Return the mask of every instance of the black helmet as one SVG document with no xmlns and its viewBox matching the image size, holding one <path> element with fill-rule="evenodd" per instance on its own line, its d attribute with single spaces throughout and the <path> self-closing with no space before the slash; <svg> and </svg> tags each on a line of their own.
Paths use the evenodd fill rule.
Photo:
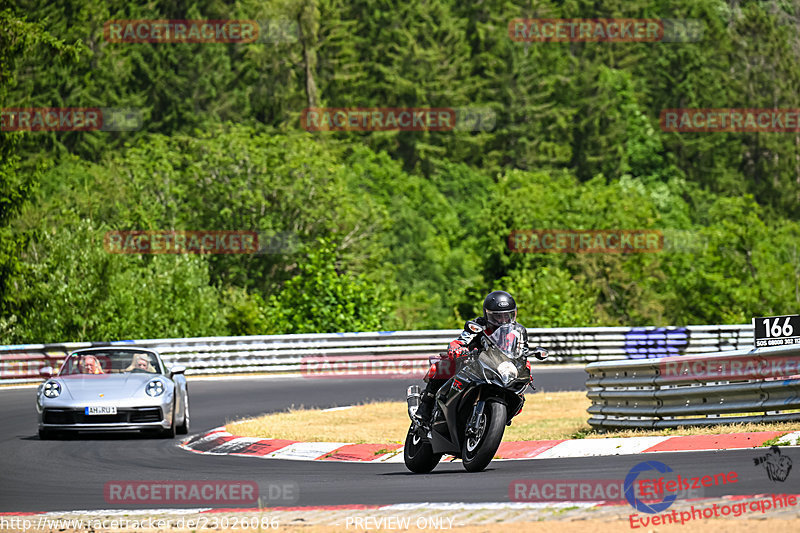
<svg viewBox="0 0 800 533">
<path fill-rule="evenodd" d="M 484 312 L 484 316 L 489 326 L 495 327 L 503 324 L 512 323 L 516 322 L 517 310 L 516 302 L 510 294 L 504 291 L 493 291 L 485 298 L 483 306 Z"/>
</svg>

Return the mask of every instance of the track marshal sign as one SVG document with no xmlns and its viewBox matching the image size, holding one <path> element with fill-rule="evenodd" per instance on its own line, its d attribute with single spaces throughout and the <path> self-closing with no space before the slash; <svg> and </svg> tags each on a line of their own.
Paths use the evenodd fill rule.
<svg viewBox="0 0 800 533">
<path fill-rule="evenodd" d="M 800 344 L 800 315 L 782 315 L 784 316 L 764 317 L 759 317 L 753 318 L 755 344 L 755 348 L 762 347 Z"/>
</svg>

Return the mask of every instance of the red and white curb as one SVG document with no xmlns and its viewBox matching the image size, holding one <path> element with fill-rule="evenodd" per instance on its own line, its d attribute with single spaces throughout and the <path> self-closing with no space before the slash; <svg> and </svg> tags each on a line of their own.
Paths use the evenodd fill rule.
<svg viewBox="0 0 800 533">
<path fill-rule="evenodd" d="M 800 437 L 800 432 L 791 433 L 771 431 L 764 432 L 664 437 L 646 437 L 502 442 L 496 454 L 496 460 L 549 459 L 636 454 L 643 453 L 687 451 L 700 451 L 756 448 L 778 437 L 780 445 L 796 445 Z M 376 462 L 394 463 L 403 461 L 402 444 L 355 444 L 336 442 L 302 442 L 280 439 L 264 439 L 231 435 L 224 426 L 192 437 L 178 445 L 184 449 L 200 454 L 242 456 L 275 459 L 315 461 Z"/>
</svg>

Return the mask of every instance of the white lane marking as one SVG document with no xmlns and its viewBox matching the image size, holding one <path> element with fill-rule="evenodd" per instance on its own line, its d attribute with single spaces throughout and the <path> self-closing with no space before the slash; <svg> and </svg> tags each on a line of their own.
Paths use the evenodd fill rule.
<svg viewBox="0 0 800 533">
<path fill-rule="evenodd" d="M 799 444 L 800 438 L 800 430 L 780 437 L 779 444 L 783 446 L 795 446 Z"/>
<path fill-rule="evenodd" d="M 546 363 L 542 365 L 533 365 L 532 367 L 534 375 L 534 381 L 535 379 L 535 374 L 541 372 L 547 373 L 548 372 L 564 370 L 576 370 L 574 369 L 585 370 L 585 364 L 576 364 L 572 363 L 568 364 L 555 363 L 549 364 Z"/>
<path fill-rule="evenodd" d="M 392 512 L 428 510 L 451 511 L 486 510 L 516 510 L 572 507 L 591 508 L 602 502 L 565 502 L 498 502 L 476 503 L 450 502 L 423 503 L 390 504 L 367 509 L 363 509 L 357 505 L 325 506 L 306 506 L 301 509 L 306 512 L 321 511 L 328 515 L 335 512 L 359 513 Z M 36 516 L 51 517 L 78 516 L 111 516 L 115 515 L 134 516 L 185 515 L 214 511 L 214 508 L 156 508 L 154 509 L 112 509 L 56 511 L 35 513 Z M 297 511 L 284 511 L 278 507 L 270 510 L 271 514 L 292 513 Z M 231 513 L 245 513 L 253 510 L 245 508 L 240 510 L 230 509 L 225 511 Z"/>
<path fill-rule="evenodd" d="M 177 508 L 147 509 L 129 509 L 80 510 L 60 511 L 39 512 L 35 515 L 45 517 L 52 516 L 56 517 L 77 515 L 82 516 L 96 516 L 119 515 L 126 516 L 130 515 L 135 516 L 148 516 L 152 517 L 158 514 L 165 514 L 186 515 L 198 513 L 202 513 L 213 510 L 213 508 Z"/>
<path fill-rule="evenodd" d="M 303 442 L 290 445 L 286 447 L 263 456 L 265 458 L 274 458 L 294 460 L 315 460 L 349 443 L 312 442 Z"/>
<path fill-rule="evenodd" d="M 278 374 L 274 375 L 266 374 L 252 374 L 234 375 L 220 376 L 204 374 L 190 374 L 187 376 L 187 380 L 196 381 L 231 381 L 246 380 L 269 379 L 296 379 L 306 377 L 301 373 L 291 373 L 287 374 Z"/>
<path fill-rule="evenodd" d="M 489 510 L 506 509 L 533 509 L 567 507 L 584 507 L 586 508 L 596 506 L 599 502 L 579 502 L 563 501 L 561 502 L 499 502 L 477 503 L 451 502 L 391 504 L 384 506 L 380 506 L 378 510 L 408 511 L 421 510 L 474 510 L 485 509 Z"/>
<path fill-rule="evenodd" d="M 226 431 L 224 427 L 212 430 L 200 438 L 191 443 L 190 447 L 191 447 L 197 444 L 216 439 L 217 438 L 225 436 L 233 436 L 228 432 Z"/>
<path fill-rule="evenodd" d="M 4 390 L 30 389 L 37 388 L 40 384 L 44 382 L 44 379 L 40 382 L 28 384 L 17 384 L 19 385 L 3 384 L 0 380 L 0 393 Z"/>
<path fill-rule="evenodd" d="M 204 453 L 220 455 L 235 454 L 241 451 L 246 446 L 250 444 L 262 441 L 264 439 L 253 437 L 238 437 L 222 444 L 212 449 L 205 452 Z"/>
<path fill-rule="evenodd" d="M 537 455 L 532 459 L 566 458 L 573 457 L 603 456 L 636 454 L 673 437 L 620 437 L 618 438 L 594 439 L 581 439 L 565 441 Z"/>
<path fill-rule="evenodd" d="M 394 451 L 369 462 L 399 463 L 403 463 L 404 461 L 403 448 L 400 448 Z"/>
<path fill-rule="evenodd" d="M 329 412 L 345 410 L 355 407 L 354 405 L 350 405 L 348 406 L 343 406 L 330 408 L 322 410 L 321 412 Z"/>
</svg>

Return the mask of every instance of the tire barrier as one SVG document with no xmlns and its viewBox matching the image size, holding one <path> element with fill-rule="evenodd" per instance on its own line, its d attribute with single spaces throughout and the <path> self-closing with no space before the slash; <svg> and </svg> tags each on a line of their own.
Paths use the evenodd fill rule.
<svg viewBox="0 0 800 533">
<path fill-rule="evenodd" d="M 789 346 L 738 350 L 709 354 L 641 360 L 595 362 L 587 365 L 587 395 L 592 401 L 589 424 L 596 427 L 621 428 L 672 428 L 680 426 L 708 426 L 743 422 L 792 421 L 800 418 L 800 346 Z"/>
</svg>

